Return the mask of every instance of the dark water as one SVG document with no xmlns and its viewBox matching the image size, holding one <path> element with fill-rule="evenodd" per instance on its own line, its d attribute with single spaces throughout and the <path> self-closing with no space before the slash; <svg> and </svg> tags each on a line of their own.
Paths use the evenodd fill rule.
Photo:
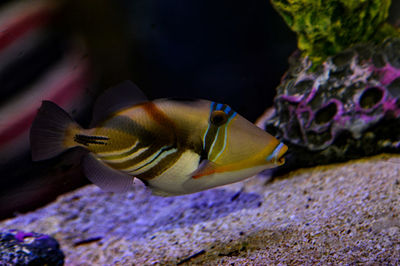
<svg viewBox="0 0 400 266">
<path fill-rule="evenodd" d="M 210 99 L 228 104 L 248 119 L 254 121 L 267 107 L 271 106 L 276 87 L 287 66 L 287 59 L 296 46 L 295 36 L 287 27 L 268 1 L 183 1 L 141 0 L 133 1 L 123 0 L 110 2 L 105 0 L 98 0 L 95 8 L 85 1 L 72 0 L 54 11 L 30 17 L 31 21 L 23 21 L 14 28 L 7 24 L 0 25 L 2 33 L 9 31 L 14 38 L 0 38 L 0 42 L 9 40 L 11 49 L 0 49 L 0 57 L 4 63 L 0 69 L 0 111 L 11 102 L 26 97 L 29 103 L 38 103 L 51 96 L 34 96 L 36 91 L 43 89 L 51 94 L 53 87 L 41 85 L 43 78 L 50 77 L 56 81 L 54 86 L 70 82 L 63 94 L 67 110 L 85 126 L 89 122 L 92 103 L 98 94 L 106 88 L 126 79 L 134 81 L 151 99 L 165 97 L 190 97 Z M 10 216 L 15 212 L 28 210 L 55 198 L 59 194 L 86 183 L 86 179 L 81 174 L 79 155 L 72 152 L 48 162 L 31 163 L 27 136 L 30 120 L 26 119 L 6 137 L 17 132 L 25 133 L 23 144 L 0 146 L 0 217 Z M 71 51 L 79 50 L 81 57 L 89 62 L 90 71 L 81 73 L 87 79 L 67 80 L 65 75 L 81 67 L 80 61 L 69 63 L 68 71 L 61 75 L 54 74 L 60 63 L 73 57 Z M 13 13 L 13 19 L 25 18 L 24 12 L 37 9 L 36 3 Z M 15 8 L 20 1 L 0 2 L 0 11 L 7 11 Z M 27 114 L 32 111 L 29 104 L 21 104 L 15 113 Z M 4 122 L 11 114 L 0 113 L 0 126 L 6 127 Z M 83 94 L 71 94 L 78 86 Z M 22 31 L 28 24 L 33 31 Z M 46 4 L 40 8 L 46 10 Z"/>
<path fill-rule="evenodd" d="M 134 44 L 133 57 L 136 62 L 135 67 L 136 82 L 153 97 L 186 96 L 211 99 L 229 104 L 240 113 L 254 121 L 272 102 L 274 90 L 287 67 L 287 57 L 295 50 L 295 36 L 286 26 L 279 16 L 267 1 L 186 1 L 139 0 L 122 2 L 126 7 L 125 11 L 130 17 L 128 30 Z"/>
</svg>

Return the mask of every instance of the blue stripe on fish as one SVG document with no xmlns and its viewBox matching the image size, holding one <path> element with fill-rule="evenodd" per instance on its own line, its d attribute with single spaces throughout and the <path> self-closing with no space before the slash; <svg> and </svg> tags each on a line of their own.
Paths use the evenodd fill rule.
<svg viewBox="0 0 400 266">
<path fill-rule="evenodd" d="M 209 122 L 207 129 L 204 134 L 203 137 L 203 150 L 206 150 L 206 138 L 208 133 L 210 129 L 210 124 Z"/>
<path fill-rule="evenodd" d="M 212 102 L 210 108 L 210 114 L 215 108 L 216 103 L 214 102 Z"/>
<path fill-rule="evenodd" d="M 203 136 L 203 150 L 206 150 L 206 138 L 208 133 L 210 129 L 210 123 L 208 123 L 208 126 Z M 210 109 L 210 116 L 211 114 L 214 109 L 214 107 L 216 103 L 215 102 L 211 102 Z"/>
<path fill-rule="evenodd" d="M 223 111 L 227 116 L 227 121 L 222 125 L 218 127 L 209 123 L 206 131 L 203 136 L 203 146 L 204 156 L 211 160 L 216 160 L 224 151 L 226 147 L 227 143 L 227 128 L 232 119 L 236 116 L 236 112 L 232 110 L 230 106 L 220 103 L 212 102 L 210 106 L 210 117 L 214 111 Z M 214 151 L 218 153 L 214 156 L 212 156 L 213 153 L 215 148 L 220 149 Z"/>
<path fill-rule="evenodd" d="M 268 161 L 272 160 L 274 157 L 276 161 L 278 155 L 280 151 L 284 145 L 282 142 L 274 149 L 274 150 L 271 155 L 270 155 L 265 159 Z"/>
<path fill-rule="evenodd" d="M 154 157 L 150 159 L 151 160 L 147 162 L 133 170 L 131 170 L 128 172 L 134 173 L 151 164 L 158 158 L 159 158 L 161 154 L 165 152 L 173 149 L 175 147 L 173 146 L 168 146 L 161 148 L 159 152 L 152 156 Z"/>
<path fill-rule="evenodd" d="M 235 117 L 237 113 L 235 112 L 233 112 L 233 115 L 232 113 L 228 120 L 229 123 L 234 117 Z"/>
<path fill-rule="evenodd" d="M 211 159 L 215 160 L 222 154 L 226 147 L 227 139 L 227 124 L 224 128 L 224 143 L 222 148 L 221 149 L 215 157 Z M 219 137 L 220 129 L 219 129 L 217 134 L 216 139 Z M 213 147 L 210 149 L 210 153 L 212 151 Z"/>
</svg>

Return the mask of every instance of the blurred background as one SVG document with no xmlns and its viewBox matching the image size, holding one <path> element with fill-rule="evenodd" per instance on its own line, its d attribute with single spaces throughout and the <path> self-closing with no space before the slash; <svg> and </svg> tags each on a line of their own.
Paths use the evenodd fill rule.
<svg viewBox="0 0 400 266">
<path fill-rule="evenodd" d="M 81 150 L 70 151 L 57 158 L 45 162 L 31 163 L 29 149 L 29 127 L 42 100 L 52 100 L 67 110 L 84 126 L 90 122 L 92 104 L 98 95 L 107 88 L 127 79 L 136 83 L 150 99 L 166 97 L 192 97 L 208 99 L 226 103 L 253 122 L 273 103 L 275 89 L 288 66 L 287 58 L 296 48 L 296 38 L 267 0 L 242 1 L 214 0 L 113 0 L 58 0 L 0 1 L 0 219 L 36 208 L 54 199 L 60 194 L 88 183 L 81 173 L 80 164 Z M 393 23 L 399 23 L 395 14 L 399 14 L 400 4 L 393 3 L 391 19 Z"/>
</svg>

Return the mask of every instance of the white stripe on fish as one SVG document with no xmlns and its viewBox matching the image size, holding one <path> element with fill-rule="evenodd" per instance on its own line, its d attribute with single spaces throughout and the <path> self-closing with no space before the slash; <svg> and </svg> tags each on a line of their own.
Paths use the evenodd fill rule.
<svg viewBox="0 0 400 266">
<path fill-rule="evenodd" d="M 123 170 L 132 174 L 133 175 L 138 175 L 146 172 L 157 165 L 159 162 L 167 156 L 176 152 L 177 152 L 177 149 L 175 148 L 169 148 L 171 149 L 161 150 L 154 156 L 153 156 L 151 160 L 147 160 L 146 163 L 145 163 L 138 167 L 132 170 Z"/>
</svg>

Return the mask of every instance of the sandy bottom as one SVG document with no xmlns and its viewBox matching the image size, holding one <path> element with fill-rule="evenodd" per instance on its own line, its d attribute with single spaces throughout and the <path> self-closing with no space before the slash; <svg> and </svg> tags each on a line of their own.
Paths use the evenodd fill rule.
<svg viewBox="0 0 400 266">
<path fill-rule="evenodd" d="M 258 176 L 243 182 L 190 195 L 167 198 L 153 196 L 139 184 L 130 192 L 123 194 L 106 193 L 91 185 L 59 197 L 57 201 L 33 212 L 0 222 L 0 228 L 23 230 L 49 234 L 58 240 L 66 256 L 66 265 L 96 265 L 203 264 L 211 265 L 222 264 L 290 264 L 333 263 L 356 264 L 360 263 L 395 264 L 400 263 L 400 157 L 382 155 L 346 163 L 299 170 L 271 181 L 268 176 Z"/>
</svg>

